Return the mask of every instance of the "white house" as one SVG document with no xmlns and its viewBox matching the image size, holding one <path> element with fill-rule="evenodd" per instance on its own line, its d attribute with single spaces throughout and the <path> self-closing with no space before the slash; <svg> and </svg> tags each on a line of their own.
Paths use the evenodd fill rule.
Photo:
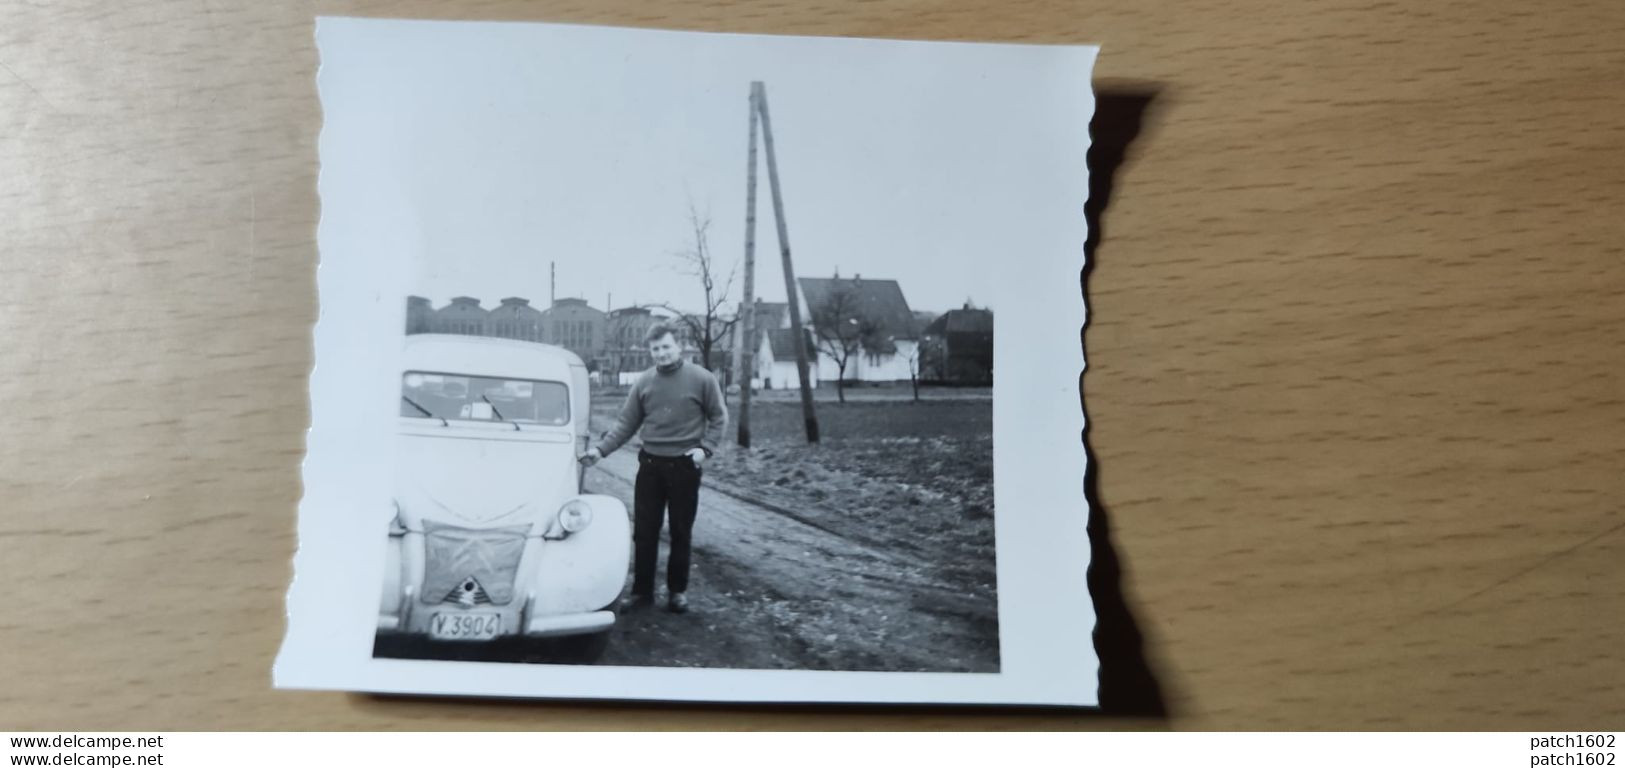
<svg viewBox="0 0 1625 768">
<path fill-rule="evenodd" d="M 799 378 L 793 330 L 788 328 L 775 328 L 765 330 L 759 334 L 760 344 L 756 357 L 758 389 L 795 389 L 799 387 Z M 809 374 L 812 388 L 818 386 L 820 366 L 818 359 L 809 355 Z"/>
<path fill-rule="evenodd" d="M 880 382 L 908 381 L 916 364 L 919 334 L 916 320 L 897 281 L 888 279 L 842 278 L 838 276 L 830 278 L 798 278 L 803 321 L 812 332 L 818 348 L 818 377 L 832 382 L 842 375 L 838 362 L 829 347 L 833 346 L 829 339 L 840 336 L 816 327 L 815 318 L 838 319 L 856 325 L 860 322 L 873 324 L 876 335 L 891 343 L 892 351 L 882 353 L 860 348 L 849 355 L 844 376 L 847 381 Z"/>
</svg>

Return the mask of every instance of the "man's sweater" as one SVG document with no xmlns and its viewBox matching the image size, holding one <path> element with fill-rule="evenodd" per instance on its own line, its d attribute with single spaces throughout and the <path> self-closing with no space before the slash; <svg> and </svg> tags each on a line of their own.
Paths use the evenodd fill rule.
<svg viewBox="0 0 1625 768">
<path fill-rule="evenodd" d="M 607 455 L 623 445 L 640 426 L 643 449 L 652 455 L 679 456 L 698 446 L 713 454 L 723 438 L 727 423 L 727 414 L 721 390 L 715 376 L 701 366 L 680 361 L 671 371 L 653 368 L 639 376 L 624 402 L 615 425 L 597 446 L 601 454 Z"/>
</svg>

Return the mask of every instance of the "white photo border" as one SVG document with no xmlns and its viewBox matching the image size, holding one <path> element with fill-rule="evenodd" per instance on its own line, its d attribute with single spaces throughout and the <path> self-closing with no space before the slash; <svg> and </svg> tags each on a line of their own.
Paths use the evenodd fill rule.
<svg viewBox="0 0 1625 768">
<path fill-rule="evenodd" d="M 272 674 L 276 687 L 397 693 L 589 699 L 733 702 L 955 704 L 1098 706 L 1098 664 L 1093 643 L 1095 614 L 1086 579 L 1090 556 L 1084 422 L 1077 386 L 1086 362 L 1078 340 L 1088 312 L 1080 289 L 1087 225 L 1089 123 L 1095 106 L 1090 81 L 1096 47 L 917 42 L 695 33 L 511 22 L 437 22 L 321 17 L 317 24 L 324 120 L 320 141 L 319 320 L 314 331 L 315 365 L 310 378 L 311 416 L 286 637 Z M 409 269 L 429 256 L 412 220 L 401 216 L 389 163 L 348 151 L 371 137 L 352 132 L 342 105 L 347 90 L 367 85 L 352 75 L 357 55 L 378 40 L 420 39 L 427 53 L 452 38 L 462 43 L 497 30 L 534 37 L 538 51 L 557 41 L 587 38 L 602 51 L 627 46 L 671 46 L 675 55 L 728 50 L 747 56 L 947 55 L 976 57 L 988 75 L 1030 89 L 1047 121 L 1024 130 L 1043 163 L 1017 170 L 1065 193 L 1029 201 L 1030 220 L 1003 225 L 1044 227 L 1049 248 L 1037 254 L 994 255 L 991 305 L 1000 313 L 995 327 L 994 478 L 1000 672 L 946 673 L 621 667 L 404 660 L 372 657 L 383 547 L 374 545 L 389 516 L 399 349 Z"/>
</svg>

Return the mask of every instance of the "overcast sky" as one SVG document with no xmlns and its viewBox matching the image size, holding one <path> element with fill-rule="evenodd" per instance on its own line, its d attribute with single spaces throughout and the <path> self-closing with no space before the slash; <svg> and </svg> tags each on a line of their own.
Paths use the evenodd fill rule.
<svg viewBox="0 0 1625 768">
<path fill-rule="evenodd" d="M 324 163 L 352 162 L 377 183 L 374 207 L 359 220 L 376 228 L 375 247 L 405 249 L 409 290 L 442 303 L 453 295 L 476 295 L 488 306 L 516 294 L 545 307 L 550 262 L 557 262 L 557 296 L 580 296 L 595 306 L 669 302 L 687 310 L 702 305 L 698 281 L 680 274 L 675 252 L 692 247 L 688 205 L 711 217 L 710 245 L 724 272 L 743 255 L 749 82 L 766 82 L 796 272 L 801 276 L 853 275 L 897 279 L 912 309 L 941 312 L 969 301 L 988 307 L 991 270 L 1016 268 L 1043 241 L 1025 227 L 1030 187 L 1055 171 L 1027 167 L 1042 130 L 1019 119 L 1036 95 L 1060 99 L 1036 72 L 1033 89 L 1016 92 L 985 72 L 1017 62 L 1005 47 L 956 45 L 948 56 L 916 44 L 867 45 L 850 41 L 713 35 L 698 38 L 614 31 L 562 36 L 528 25 L 469 27 L 478 45 L 436 45 L 407 27 L 323 61 Z M 764 155 L 759 166 L 756 293 L 763 300 L 782 301 L 785 295 Z M 330 156 L 336 145 L 355 155 Z"/>
</svg>

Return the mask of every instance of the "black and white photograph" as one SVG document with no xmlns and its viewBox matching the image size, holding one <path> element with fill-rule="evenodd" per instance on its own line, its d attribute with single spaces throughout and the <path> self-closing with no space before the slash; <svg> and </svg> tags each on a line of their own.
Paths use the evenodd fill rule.
<svg viewBox="0 0 1625 768">
<path fill-rule="evenodd" d="M 552 26 L 323 19 L 321 294 L 301 542 L 278 685 L 420 692 L 694 699 L 1091 703 L 1094 692 L 1077 380 L 1082 354 L 1043 348 L 1034 330 L 1085 319 L 1075 282 L 1082 260 L 1091 48 L 780 38 Z M 361 658 L 314 657 L 340 633 Z"/>
<path fill-rule="evenodd" d="M 675 251 L 670 270 L 652 258 L 637 269 L 656 278 L 639 303 L 616 307 L 547 291 L 546 310 L 517 295 L 485 308 L 476 297 L 457 296 L 436 307 L 427 297 L 409 297 L 397 488 L 381 607 L 378 655 L 713 667 L 997 672 L 998 646 L 992 480 L 992 308 L 966 301 L 944 312 L 910 307 L 902 283 L 930 286 L 942 297 L 986 284 L 968 271 L 914 271 L 912 278 L 796 277 L 797 300 L 753 298 L 751 321 L 742 320 L 738 265 L 719 264 L 709 242 L 709 221 L 695 216 L 690 249 Z M 628 273 L 589 262 L 569 259 L 564 271 L 596 286 Z M 679 302 L 692 295 L 701 309 L 685 313 Z"/>
</svg>

